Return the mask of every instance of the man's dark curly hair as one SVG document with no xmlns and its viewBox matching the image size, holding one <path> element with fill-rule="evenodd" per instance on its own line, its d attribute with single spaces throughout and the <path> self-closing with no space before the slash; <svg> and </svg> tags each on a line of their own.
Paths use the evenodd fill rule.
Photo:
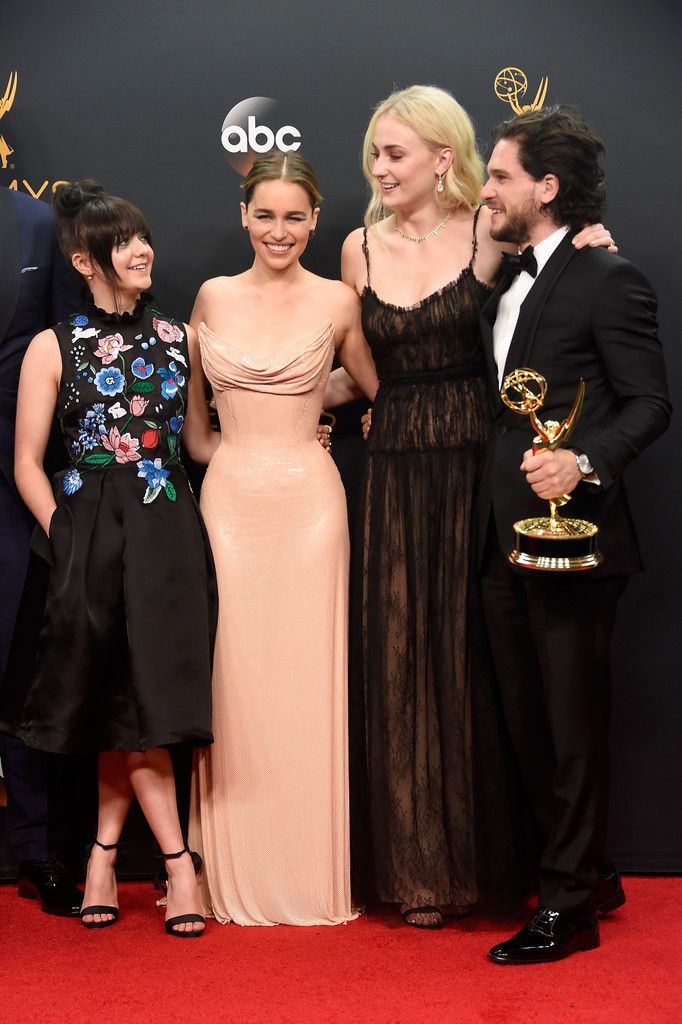
<svg viewBox="0 0 682 1024">
<path fill-rule="evenodd" d="M 493 145 L 504 139 L 510 139 L 519 143 L 519 158 L 524 170 L 537 182 L 547 174 L 555 174 L 560 184 L 558 195 L 546 206 L 547 214 L 559 224 L 566 224 L 577 231 L 586 225 L 600 221 L 605 197 L 603 165 L 604 147 L 602 141 L 587 125 L 577 109 L 559 105 L 525 113 L 499 125 L 493 132 Z"/>
</svg>

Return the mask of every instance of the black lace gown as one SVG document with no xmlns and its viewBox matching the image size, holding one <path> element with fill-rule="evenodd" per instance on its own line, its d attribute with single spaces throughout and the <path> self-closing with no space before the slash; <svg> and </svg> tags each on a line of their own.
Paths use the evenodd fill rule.
<svg viewBox="0 0 682 1024">
<path fill-rule="evenodd" d="M 361 512 L 362 563 L 354 581 L 355 631 L 359 643 L 353 653 L 354 684 L 364 698 L 365 734 L 353 729 L 354 880 L 356 895 L 363 892 L 362 872 L 370 874 L 369 889 L 380 901 L 445 906 L 462 911 L 484 902 L 501 902 L 519 891 L 523 872 L 517 835 L 520 820 L 513 808 L 514 788 L 489 660 L 473 559 L 472 531 L 474 502 L 489 418 L 482 344 L 479 336 L 478 311 L 490 291 L 474 276 L 473 259 L 455 281 L 407 309 L 383 302 L 371 288 L 370 256 L 365 235 L 368 282 L 362 296 L 363 327 L 382 382 L 374 403 Z M 358 749 L 366 740 L 367 801 L 358 778 Z M 359 839 L 367 811 L 371 838 L 370 872 Z M 351 706 L 351 724 L 358 719 L 358 703 Z"/>
</svg>

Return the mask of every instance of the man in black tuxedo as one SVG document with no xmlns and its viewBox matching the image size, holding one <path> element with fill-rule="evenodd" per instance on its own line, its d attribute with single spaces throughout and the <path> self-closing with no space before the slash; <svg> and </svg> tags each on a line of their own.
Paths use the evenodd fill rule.
<svg viewBox="0 0 682 1024">
<path fill-rule="evenodd" d="M 670 415 L 664 364 L 657 334 L 656 297 L 646 278 L 632 264 L 601 249 L 574 249 L 571 238 L 584 224 L 599 221 L 603 199 L 602 144 L 576 113 L 563 107 L 527 113 L 497 128 L 482 197 L 490 210 L 492 238 L 517 244 L 522 256 L 509 259 L 502 279 L 481 313 L 494 418 L 481 486 L 479 510 L 479 554 L 486 615 L 506 719 L 521 771 L 545 840 L 541 866 L 539 909 L 517 935 L 491 949 L 489 957 L 499 963 L 530 963 L 554 960 L 599 944 L 597 916 L 626 902 L 618 874 L 606 859 L 610 693 L 609 648 L 618 602 L 630 574 L 641 569 L 640 554 L 621 476 L 630 462 L 668 427 Z M 548 514 L 548 499 L 571 493 L 570 516 L 596 522 L 604 561 L 599 568 L 581 572 L 555 572 L 521 569 L 509 563 L 515 520 Z M 503 377 L 517 367 L 531 367 L 545 377 L 550 387 L 540 418 L 562 421 L 572 406 L 581 376 L 587 385 L 583 411 L 568 448 L 532 453 L 530 420 L 507 409 L 499 397 Z"/>
<path fill-rule="evenodd" d="M 78 293 L 71 279 L 72 275 L 59 253 L 51 210 L 46 204 L 5 188 L 0 188 L 0 682 L 4 676 L 29 562 L 29 540 L 34 523 L 16 491 L 13 478 L 14 425 L 20 366 L 28 343 L 35 334 L 67 316 L 78 304 Z M 20 740 L 5 736 L 0 737 L 0 751 L 7 792 L 7 818 L 9 838 L 19 864 L 19 894 L 40 899 L 43 911 L 66 915 L 78 915 L 82 897 L 55 853 L 53 833 L 57 815 L 53 802 L 63 765 L 60 758 L 27 748 Z M 25 624 L 35 634 L 38 622 Z M 6 684 L 2 701 L 11 700 Z"/>
</svg>

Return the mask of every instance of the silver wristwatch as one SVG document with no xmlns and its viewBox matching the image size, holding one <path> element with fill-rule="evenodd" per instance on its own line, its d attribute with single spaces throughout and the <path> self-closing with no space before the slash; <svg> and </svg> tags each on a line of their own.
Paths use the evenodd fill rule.
<svg viewBox="0 0 682 1024">
<path fill-rule="evenodd" d="M 583 453 L 576 453 L 575 456 L 578 470 L 583 478 L 590 476 L 594 473 L 594 469 L 587 455 Z"/>
</svg>

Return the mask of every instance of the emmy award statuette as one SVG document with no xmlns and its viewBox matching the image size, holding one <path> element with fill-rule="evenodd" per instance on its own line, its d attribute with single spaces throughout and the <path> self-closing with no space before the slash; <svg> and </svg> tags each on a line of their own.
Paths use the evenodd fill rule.
<svg viewBox="0 0 682 1024">
<path fill-rule="evenodd" d="M 514 525 L 516 544 L 509 556 L 511 563 L 535 570 L 570 572 L 591 569 L 602 563 L 603 557 L 597 547 L 598 527 L 589 521 L 562 517 L 557 510 L 571 501 L 571 495 L 564 494 L 549 501 L 550 513 L 549 517 L 535 517 L 517 521 Z M 502 401 L 511 411 L 528 416 L 536 433 L 532 445 L 533 453 L 543 449 L 554 450 L 569 440 L 581 411 L 585 390 L 584 379 L 580 379 L 578 390 L 572 409 L 562 423 L 550 420 L 542 423 L 536 414 L 544 402 L 548 387 L 545 378 L 534 370 L 521 367 L 505 376 L 501 390 Z"/>
</svg>

